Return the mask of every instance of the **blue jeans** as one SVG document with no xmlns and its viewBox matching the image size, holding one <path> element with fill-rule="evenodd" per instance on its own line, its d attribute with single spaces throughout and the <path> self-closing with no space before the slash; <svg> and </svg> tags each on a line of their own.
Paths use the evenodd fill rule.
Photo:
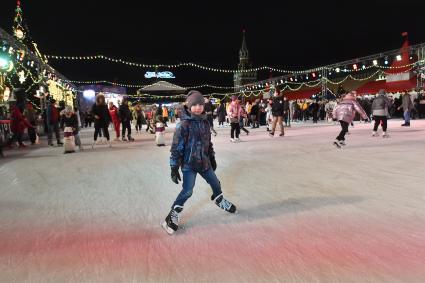
<svg viewBox="0 0 425 283">
<path fill-rule="evenodd" d="M 404 111 L 404 119 L 406 124 L 410 124 L 410 111 Z"/>
<path fill-rule="evenodd" d="M 190 169 L 186 169 L 182 170 L 183 176 L 182 190 L 177 197 L 172 207 L 173 209 L 175 205 L 183 207 L 185 203 L 192 195 L 194 186 L 195 186 L 196 177 L 198 173 L 204 178 L 211 187 L 213 192 L 213 198 L 214 198 L 222 193 L 221 189 L 221 185 L 214 171 L 210 167 L 210 169 L 204 172 L 197 172 Z"/>
</svg>

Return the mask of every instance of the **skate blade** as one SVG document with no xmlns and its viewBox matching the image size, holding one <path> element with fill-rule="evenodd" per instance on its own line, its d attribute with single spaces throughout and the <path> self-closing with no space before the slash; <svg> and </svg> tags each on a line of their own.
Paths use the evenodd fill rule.
<svg viewBox="0 0 425 283">
<path fill-rule="evenodd" d="M 175 231 L 169 227 L 167 225 L 165 221 L 160 225 L 164 228 L 163 229 L 168 233 L 166 234 L 172 235 Z"/>
<path fill-rule="evenodd" d="M 336 148 L 341 149 L 342 148 L 341 145 L 337 144 L 339 143 L 334 142 L 333 144 Z"/>
</svg>

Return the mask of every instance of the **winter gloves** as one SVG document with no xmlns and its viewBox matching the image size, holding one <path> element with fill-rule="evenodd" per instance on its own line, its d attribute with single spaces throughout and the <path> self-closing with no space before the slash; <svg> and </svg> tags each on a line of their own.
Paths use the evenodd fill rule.
<svg viewBox="0 0 425 283">
<path fill-rule="evenodd" d="M 214 171 L 215 171 L 217 167 L 217 163 L 216 162 L 215 157 L 210 157 L 210 163 L 213 170 Z"/>
<path fill-rule="evenodd" d="M 173 166 L 175 167 L 171 167 L 171 178 L 174 183 L 178 184 L 178 181 L 181 181 L 180 173 L 179 172 L 179 167 L 177 166 Z"/>
</svg>

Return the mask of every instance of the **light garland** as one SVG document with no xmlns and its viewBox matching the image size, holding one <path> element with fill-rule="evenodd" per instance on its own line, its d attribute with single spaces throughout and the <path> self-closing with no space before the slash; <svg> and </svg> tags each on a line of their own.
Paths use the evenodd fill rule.
<svg viewBox="0 0 425 283">
<path fill-rule="evenodd" d="M 304 70 L 292 70 L 277 68 L 266 66 L 241 70 L 235 69 L 222 69 L 205 66 L 190 62 L 186 62 L 175 64 L 148 64 L 138 63 L 110 57 L 104 55 L 84 56 L 68 56 L 46 55 L 44 56 L 49 59 L 64 60 L 106 60 L 112 62 L 124 64 L 130 66 L 145 68 L 169 68 L 173 69 L 183 67 L 192 67 L 208 71 L 223 73 L 231 73 L 235 74 L 240 73 L 245 73 L 263 71 L 267 71 L 265 70 L 281 73 L 291 73 L 295 75 L 306 74 L 317 72 L 324 70 L 329 71 L 334 71 L 338 69 L 337 73 L 341 71 L 342 72 L 349 73 L 367 70 L 371 68 L 394 69 L 400 69 L 412 66 L 419 63 L 424 63 L 425 59 L 412 63 L 401 66 L 388 66 L 376 64 L 368 66 L 363 66 L 362 68 L 348 69 L 345 67 L 344 69 L 325 66 Z"/>
<path fill-rule="evenodd" d="M 104 80 L 90 81 L 85 81 L 67 80 L 63 80 L 63 81 L 72 83 L 83 84 L 105 84 L 116 85 L 124 87 L 133 88 L 141 88 L 146 87 L 151 85 L 153 84 L 147 84 L 143 85 L 137 84 L 128 84 L 112 82 Z M 219 86 L 207 84 L 201 84 L 203 85 L 186 86 L 182 86 L 182 88 L 189 89 L 198 89 L 205 88 L 222 89 L 226 90 L 229 89 L 234 89 L 234 87 L 232 86 Z M 172 86 L 165 85 L 159 84 L 160 85 L 167 88 L 172 88 Z"/>
<path fill-rule="evenodd" d="M 104 55 L 84 56 L 65 56 L 49 55 L 45 55 L 47 59 L 66 60 L 99 60 L 97 59 L 106 60 L 112 62 L 124 64 L 130 66 L 138 67 L 143 68 L 168 68 L 173 69 L 183 67 L 193 67 L 204 70 L 209 71 L 223 73 L 243 73 L 256 72 L 264 70 L 272 71 L 282 73 L 293 73 L 300 74 L 312 72 L 317 72 L 324 69 L 325 67 L 316 68 L 302 71 L 296 71 L 284 69 L 275 68 L 267 66 L 260 67 L 241 70 L 235 69 L 222 69 L 205 66 L 198 64 L 190 62 L 186 62 L 175 64 L 146 64 L 127 61 L 122 59 L 118 59 L 110 57 Z"/>
</svg>

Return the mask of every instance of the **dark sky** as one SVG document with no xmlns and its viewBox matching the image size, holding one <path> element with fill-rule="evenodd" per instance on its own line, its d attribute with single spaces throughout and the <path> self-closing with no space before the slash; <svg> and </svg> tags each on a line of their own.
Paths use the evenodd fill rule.
<svg viewBox="0 0 425 283">
<path fill-rule="evenodd" d="M 190 61 L 220 68 L 237 68 L 242 29 L 246 29 L 248 46 L 254 66 L 268 65 L 276 67 L 302 69 L 340 61 L 398 48 L 402 45 L 401 32 L 408 31 L 411 44 L 425 42 L 425 1 L 301 1 L 241 1 L 237 0 L 217 1 L 112 1 L 86 1 L 73 0 L 49 1 L 22 0 L 23 12 L 29 26 L 31 34 L 43 53 L 59 55 L 88 55 L 101 54 L 144 63 L 162 64 Z M 71 80 L 113 80 L 130 83 L 150 83 L 142 77 L 146 70 L 109 63 L 69 61 L 65 62 L 51 61 L 52 65 Z M 210 83 L 227 86 L 232 85 L 232 76 L 207 72 L 195 69 L 179 69 L 174 71 L 178 78 L 173 82 L 186 86 L 195 84 Z M 16 4 L 15 0 L 3 0 L 0 11 L 0 26 L 10 33 Z"/>
</svg>

